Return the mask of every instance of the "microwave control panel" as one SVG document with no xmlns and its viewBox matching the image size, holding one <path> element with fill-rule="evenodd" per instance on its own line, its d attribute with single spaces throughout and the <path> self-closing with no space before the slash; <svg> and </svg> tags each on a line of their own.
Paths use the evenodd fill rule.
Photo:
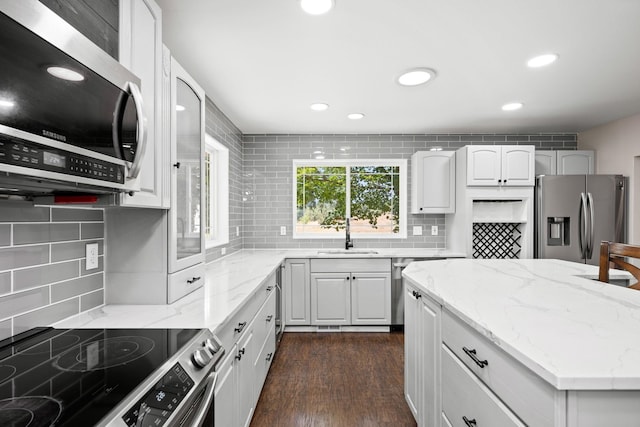
<svg viewBox="0 0 640 427">
<path fill-rule="evenodd" d="M 0 135 L 0 163 L 53 172 L 110 182 L 124 184 L 124 166 L 56 148 L 50 147 L 4 135 Z"/>
</svg>

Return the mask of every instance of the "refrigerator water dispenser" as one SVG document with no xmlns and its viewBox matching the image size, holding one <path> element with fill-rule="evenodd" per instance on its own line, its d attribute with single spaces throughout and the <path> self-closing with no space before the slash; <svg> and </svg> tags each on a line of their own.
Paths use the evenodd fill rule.
<svg viewBox="0 0 640 427">
<path fill-rule="evenodd" d="M 547 220 L 548 229 L 547 238 L 547 246 L 566 246 L 570 245 L 570 217 L 548 217 Z"/>
</svg>

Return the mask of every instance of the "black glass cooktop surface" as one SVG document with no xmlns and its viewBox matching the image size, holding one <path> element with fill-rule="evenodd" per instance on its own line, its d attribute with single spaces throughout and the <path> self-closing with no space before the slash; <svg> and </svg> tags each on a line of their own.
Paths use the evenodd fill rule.
<svg viewBox="0 0 640 427">
<path fill-rule="evenodd" d="M 57 426 L 91 426 L 98 422 L 116 406 L 132 391 L 198 333 L 199 329 L 69 329 L 39 328 L 0 342 L 0 426 L 24 427 Z"/>
</svg>

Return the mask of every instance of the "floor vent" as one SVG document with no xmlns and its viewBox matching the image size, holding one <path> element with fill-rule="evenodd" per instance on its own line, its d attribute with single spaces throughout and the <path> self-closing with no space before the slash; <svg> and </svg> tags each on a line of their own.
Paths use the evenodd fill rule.
<svg viewBox="0 0 640 427">
<path fill-rule="evenodd" d="M 317 326 L 317 332 L 341 332 L 341 327 L 338 325 L 327 325 L 323 326 Z"/>
</svg>

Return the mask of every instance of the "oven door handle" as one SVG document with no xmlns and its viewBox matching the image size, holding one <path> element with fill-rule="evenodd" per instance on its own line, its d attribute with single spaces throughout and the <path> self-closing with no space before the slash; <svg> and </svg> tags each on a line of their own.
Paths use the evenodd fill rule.
<svg viewBox="0 0 640 427">
<path fill-rule="evenodd" d="M 202 399 L 199 407 L 191 425 L 199 427 L 203 426 L 206 417 L 211 404 L 213 400 L 215 388 L 217 380 L 217 372 L 211 372 L 206 381 L 206 388 Z"/>
</svg>

